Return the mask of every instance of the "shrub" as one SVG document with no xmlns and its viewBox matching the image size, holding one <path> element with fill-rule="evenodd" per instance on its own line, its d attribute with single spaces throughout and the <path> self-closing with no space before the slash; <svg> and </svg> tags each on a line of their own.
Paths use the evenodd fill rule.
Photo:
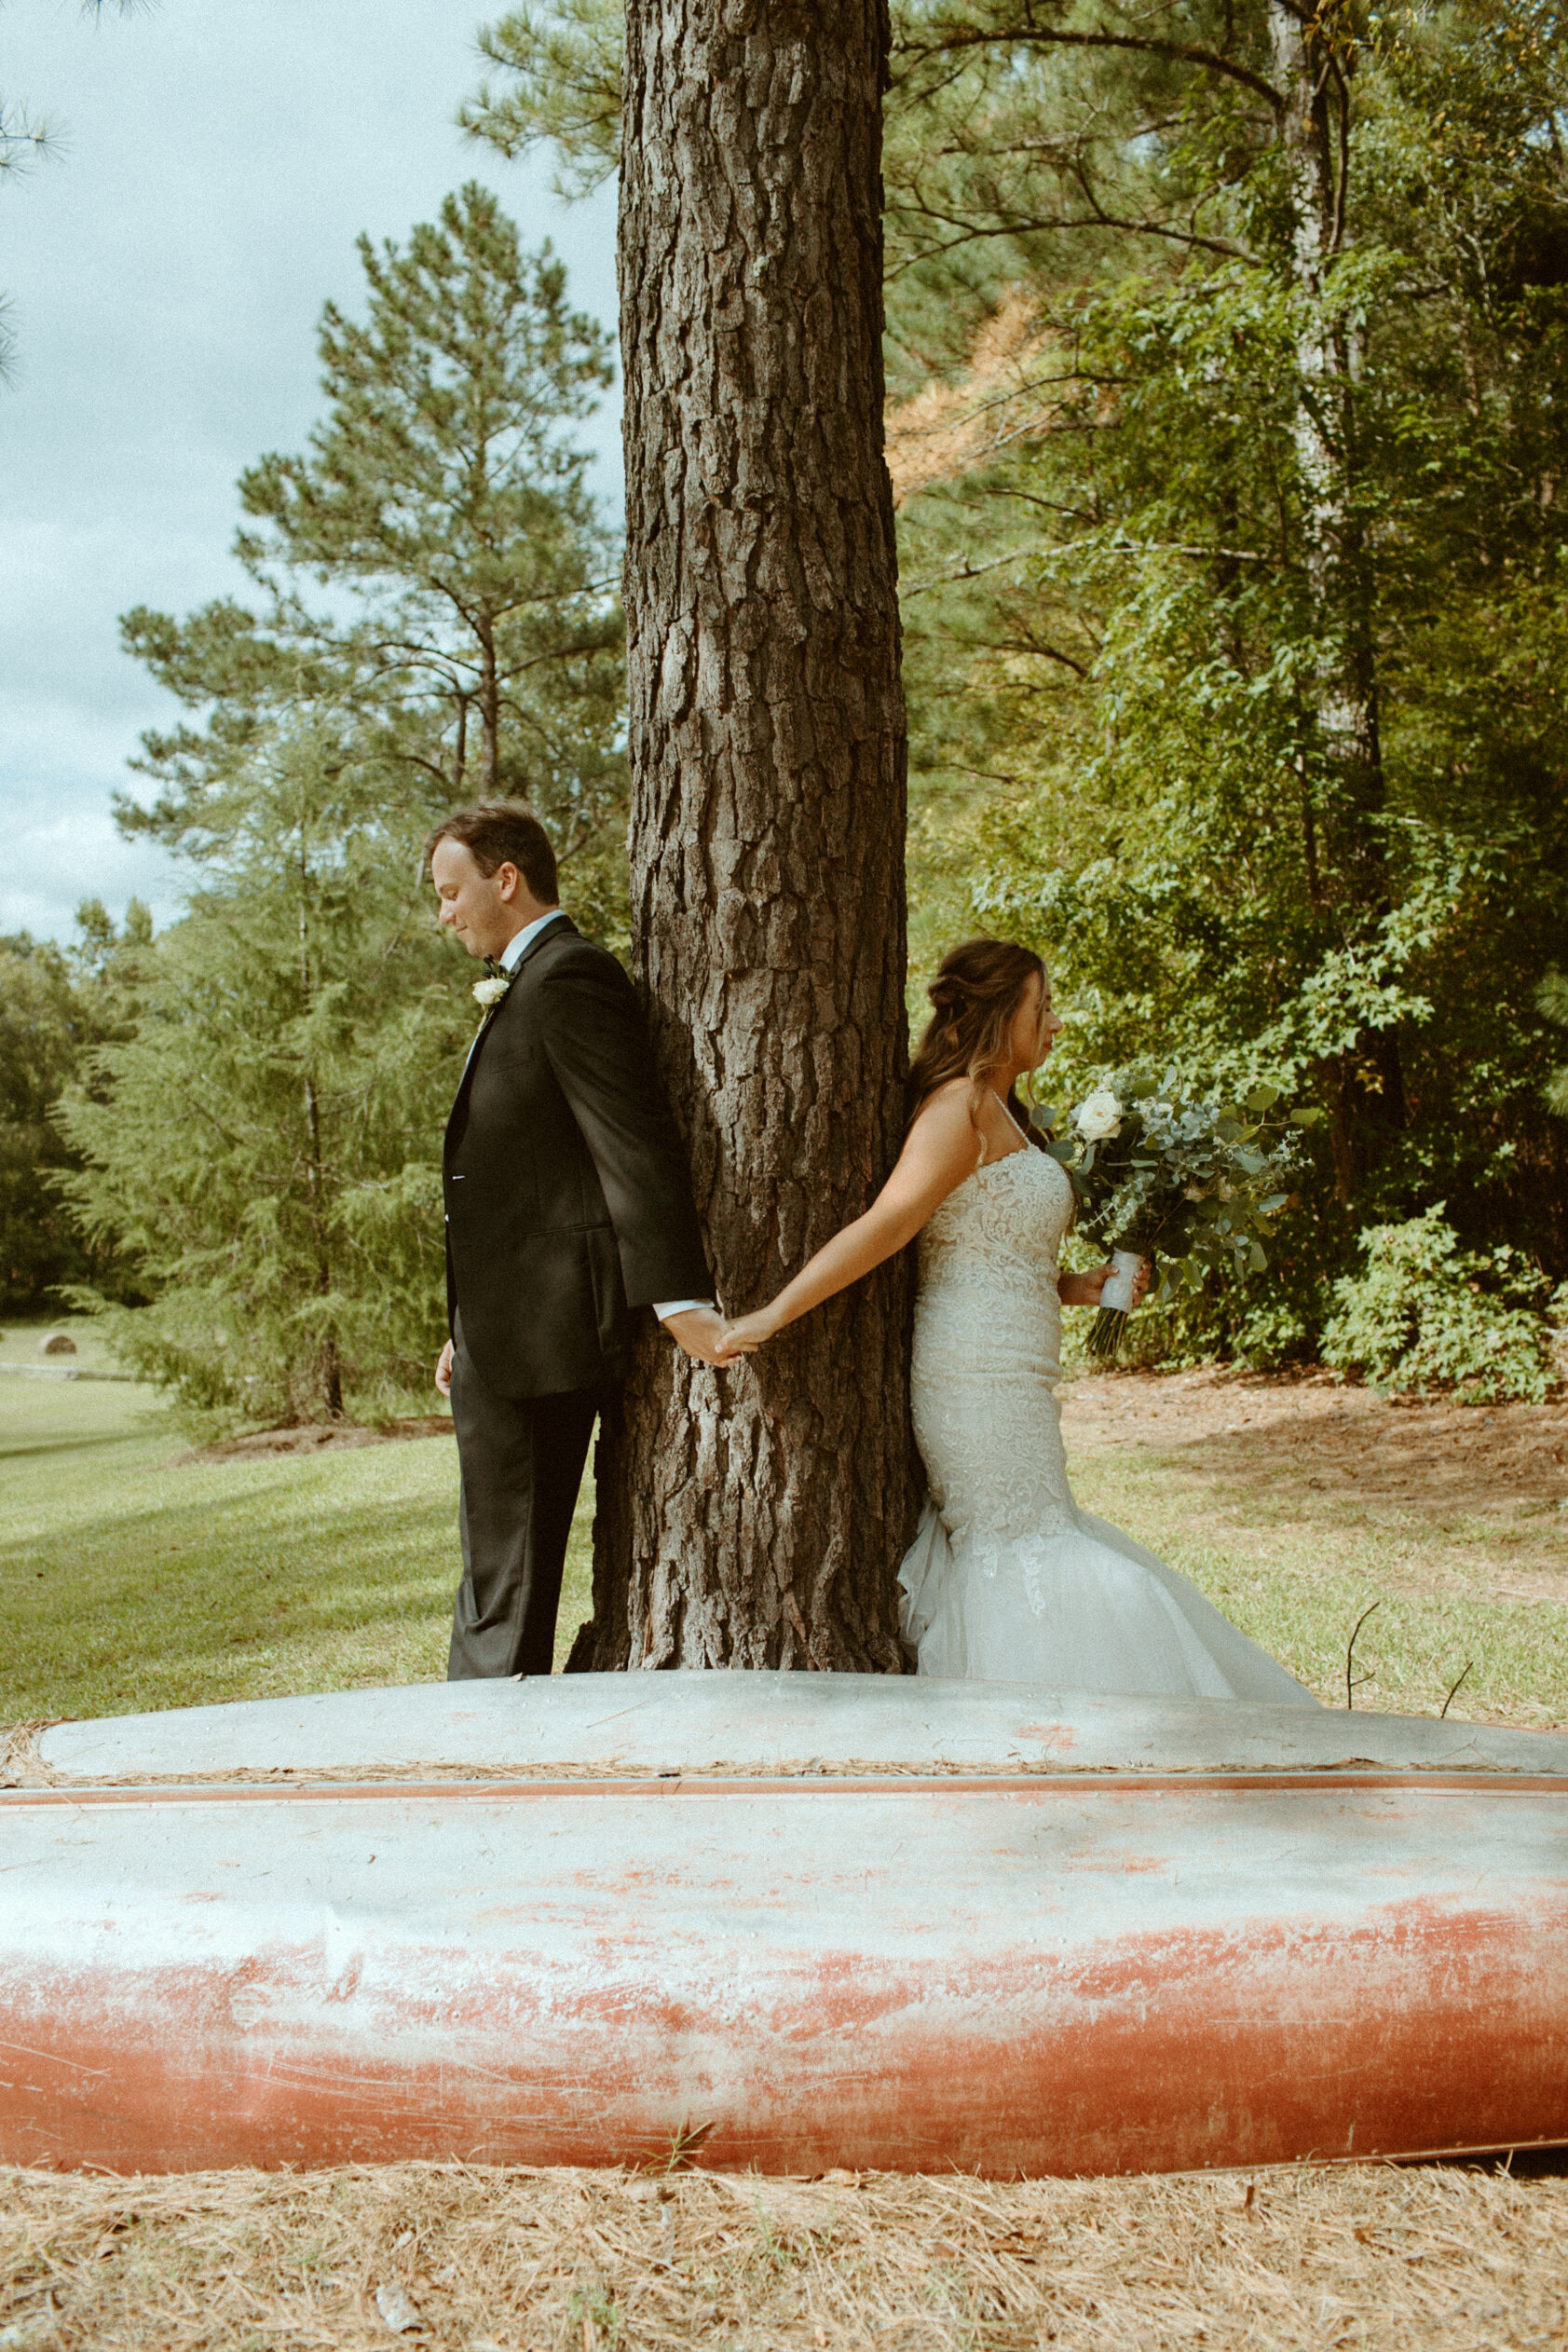
<svg viewBox="0 0 1568 2352">
<path fill-rule="evenodd" d="M 1541 1311 L 1550 1286 L 1520 1252 L 1504 1244 L 1488 1251 L 1466 1251 L 1445 1219 L 1441 1202 L 1421 1217 L 1363 1231 L 1364 1271 L 1334 1283 L 1337 1309 L 1323 1331 L 1322 1360 L 1342 1373 L 1357 1372 L 1381 1386 L 1404 1391 L 1449 1387 L 1474 1402 L 1545 1399 L 1553 1378 L 1550 1327 Z"/>
<path fill-rule="evenodd" d="M 1275 1371 L 1312 1362 L 1314 1356 L 1314 1326 L 1307 1313 L 1289 1297 L 1264 1302 L 1244 1312 L 1237 1325 L 1233 1345 L 1234 1361 L 1253 1371 Z"/>
</svg>

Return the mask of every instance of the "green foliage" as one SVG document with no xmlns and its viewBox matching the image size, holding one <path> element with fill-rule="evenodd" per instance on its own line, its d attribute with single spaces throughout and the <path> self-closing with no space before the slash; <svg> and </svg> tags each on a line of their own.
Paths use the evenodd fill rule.
<svg viewBox="0 0 1568 2352">
<path fill-rule="evenodd" d="M 86 1252 L 48 1178 L 69 1163 L 70 1154 L 49 1121 L 49 1111 L 77 1067 L 89 1025 L 69 967 L 61 951 L 24 934 L 0 940 L 0 1307 L 11 1313 L 37 1307 L 61 1281 L 84 1279 L 89 1270 Z"/>
<path fill-rule="evenodd" d="M 1555 969 L 1547 975 L 1538 991 L 1537 1001 L 1540 1012 L 1555 1028 L 1568 1028 L 1568 978 Z M 1568 1068 L 1558 1067 L 1551 1072 L 1546 1086 L 1547 1099 L 1552 1110 L 1561 1115 L 1568 1116 Z"/>
<path fill-rule="evenodd" d="M 498 84 L 487 75 L 475 96 L 459 110 L 459 121 L 465 130 L 513 160 L 540 145 L 552 146 L 558 157 L 556 193 L 569 198 L 590 194 L 617 170 L 620 155 L 623 13 L 619 0 L 555 0 L 553 7 L 520 7 L 479 32 L 478 46 L 488 65 L 506 78 Z"/>
<path fill-rule="evenodd" d="M 23 933 L 0 941 L 0 1311 L 38 1313 L 69 1284 L 90 1281 L 116 1297 L 138 1294 L 134 1273 L 110 1240 L 87 1237 L 61 1197 L 59 1178 L 79 1163 L 53 1117 L 65 1087 L 78 1078 L 90 1048 L 119 1031 L 130 1005 L 139 959 L 152 937 L 146 907 L 132 899 L 121 936 L 97 901 L 88 901 L 77 913 L 84 942 L 71 956 Z"/>
<path fill-rule="evenodd" d="M 377 771 L 323 734 L 305 728 L 267 739 L 219 813 L 210 806 L 209 884 L 146 957 L 130 1033 L 90 1055 L 89 1083 L 67 1093 L 61 1120 L 83 1164 L 65 1183 L 85 1230 L 132 1251 L 155 1303 L 131 1311 L 97 1303 L 126 1361 L 215 1423 L 286 1423 L 388 1410 L 424 1387 L 443 1336 L 438 1138 L 473 1009 L 449 954 L 434 936 L 413 869 L 413 843 L 388 826 Z"/>
<path fill-rule="evenodd" d="M 1502 1243 L 1486 1251 L 1465 1251 L 1438 1203 L 1420 1217 L 1369 1229 L 1360 1236 L 1366 1264 L 1359 1274 L 1340 1279 L 1333 1286 L 1337 1306 L 1323 1333 L 1322 1360 L 1342 1372 L 1357 1372 L 1382 1387 L 1404 1392 L 1452 1388 L 1468 1401 L 1544 1400 L 1552 1381 L 1550 1331 L 1540 1311 L 1550 1284 L 1516 1251 Z"/>
<path fill-rule="evenodd" d="M 1314 295 L 1292 274 L 1275 130 L 1234 76 L 1152 55 L 1125 67 L 1109 54 L 960 42 L 961 22 L 1018 18 L 998 7 L 905 12 L 900 105 L 929 109 L 889 163 L 907 403 L 890 437 L 907 486 L 902 530 L 916 777 L 961 800 L 973 919 L 1043 950 L 1067 1019 L 1060 1083 L 1078 1090 L 1100 1064 L 1156 1054 L 1191 1087 L 1237 1089 L 1263 1078 L 1325 1109 L 1288 1251 L 1246 1314 L 1219 1284 L 1207 1293 L 1210 1345 L 1263 1361 L 1310 1348 L 1368 1216 L 1399 1220 L 1440 1193 L 1463 1236 L 1503 1238 L 1568 1271 L 1568 1136 L 1546 1110 L 1553 1056 L 1541 981 L 1568 948 L 1568 737 L 1560 691 L 1568 621 L 1568 527 L 1555 492 L 1568 447 L 1558 390 L 1568 343 L 1568 185 L 1554 130 L 1565 77 L 1562 25 L 1537 7 L 1388 13 L 1359 32 L 1348 135 L 1348 239 Z M 1302 354 L 1335 343 L 1356 353 L 1343 508 L 1325 540 L 1321 471 L 1302 425 Z M 1376 726 L 1376 788 L 1338 760 L 1325 718 L 1358 629 Z M 1188 29 L 1243 72 L 1271 73 L 1262 9 L 1194 11 Z M 1096 200 L 1058 230 L 1082 134 Z M 1166 90 L 1167 129 L 1119 144 Z M 1140 38 L 1170 34 L 1172 11 L 1140 19 Z M 1340 594 L 1354 554 L 1365 602 Z M 1052 19 L 1069 44 L 1089 17 Z"/>
<path fill-rule="evenodd" d="M 1548 972 L 1568 965 L 1568 418 L 1560 393 L 1568 344 L 1567 21 L 1550 0 L 1284 11 L 1256 0 L 1160 0 L 1140 10 L 1032 0 L 896 0 L 885 142 L 890 458 L 898 497 L 911 764 L 911 946 L 920 964 L 976 923 L 1043 950 L 1066 1019 L 1058 1083 L 1080 1093 L 1099 1066 L 1157 1057 L 1188 1090 L 1237 1094 L 1266 1081 L 1326 1114 L 1267 1269 L 1243 1296 L 1219 1278 L 1163 1318 L 1171 1345 L 1276 1364 L 1312 1354 L 1369 1221 L 1400 1222 L 1439 1197 L 1467 1243 L 1506 1242 L 1568 1274 L 1568 1101 Z M 493 76 L 468 125 L 507 150 L 553 144 L 566 186 L 590 186 L 614 164 L 620 0 L 539 1 L 485 37 Z M 1284 51 L 1291 47 L 1315 101 L 1292 111 Z"/>
</svg>

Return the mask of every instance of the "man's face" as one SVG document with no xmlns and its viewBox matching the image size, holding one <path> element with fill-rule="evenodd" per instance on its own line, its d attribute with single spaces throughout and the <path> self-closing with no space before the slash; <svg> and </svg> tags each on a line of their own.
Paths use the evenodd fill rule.
<svg viewBox="0 0 1568 2352">
<path fill-rule="evenodd" d="M 431 879 L 439 898 L 439 925 L 453 930 L 472 957 L 500 954 L 519 928 L 521 877 L 516 867 L 504 861 L 492 876 L 484 876 L 467 845 L 445 837 L 436 844 L 430 860 Z"/>
</svg>

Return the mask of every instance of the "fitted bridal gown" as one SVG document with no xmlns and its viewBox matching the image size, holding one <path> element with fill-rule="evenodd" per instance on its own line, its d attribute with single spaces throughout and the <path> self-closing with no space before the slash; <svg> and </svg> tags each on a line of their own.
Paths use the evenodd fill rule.
<svg viewBox="0 0 1568 2352">
<path fill-rule="evenodd" d="M 920 1533 L 900 1571 L 904 1636 L 917 1650 L 920 1674 L 994 1680 L 1037 1680 L 1063 1689 L 1317 1705 L 1311 1693 L 1220 1614 L 1190 1581 L 1109 1524 L 1076 1507 L 1070 1489 L 1054 1385 L 1059 1377 L 1058 1251 L 1073 1210 L 1070 1180 L 1056 1159 L 1029 1147 L 981 1165 L 936 1210 L 921 1232 L 913 1361 L 913 1420 L 932 1494 Z"/>
</svg>

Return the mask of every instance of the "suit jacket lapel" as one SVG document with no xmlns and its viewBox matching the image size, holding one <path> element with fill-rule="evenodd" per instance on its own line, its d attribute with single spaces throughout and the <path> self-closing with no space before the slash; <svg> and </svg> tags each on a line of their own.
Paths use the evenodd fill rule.
<svg viewBox="0 0 1568 2352">
<path fill-rule="evenodd" d="M 511 989 L 521 972 L 546 942 L 566 932 L 577 936 L 576 927 L 569 917 L 562 915 L 549 921 L 529 943 L 511 972 L 507 994 L 486 1010 L 470 1046 L 448 1122 L 448 1134 L 460 1108 L 481 1044 L 511 996 Z"/>
</svg>

